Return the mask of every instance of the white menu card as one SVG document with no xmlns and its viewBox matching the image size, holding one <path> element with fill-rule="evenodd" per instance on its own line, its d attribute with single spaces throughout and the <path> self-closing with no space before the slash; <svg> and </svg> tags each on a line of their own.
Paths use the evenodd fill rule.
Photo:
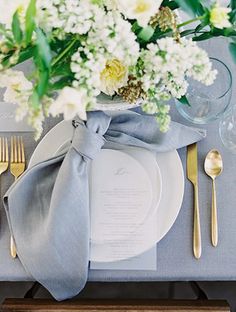
<svg viewBox="0 0 236 312">
<path fill-rule="evenodd" d="M 140 155 L 136 158 L 134 152 L 110 150 L 103 150 L 92 163 L 90 183 L 91 201 L 90 205 L 91 213 L 91 253 L 90 257 L 92 261 L 90 267 L 92 269 L 115 269 L 152 270 L 156 270 L 156 250 L 155 246 L 150 249 L 149 241 L 153 242 L 156 230 L 156 223 L 152 216 L 156 210 L 160 199 L 161 191 L 161 178 L 155 157 L 152 153 L 139 149 L 136 153 Z M 145 161 L 140 161 L 144 154 Z M 148 164 L 144 166 L 146 160 Z M 148 227 L 144 227 L 147 222 Z"/>
</svg>

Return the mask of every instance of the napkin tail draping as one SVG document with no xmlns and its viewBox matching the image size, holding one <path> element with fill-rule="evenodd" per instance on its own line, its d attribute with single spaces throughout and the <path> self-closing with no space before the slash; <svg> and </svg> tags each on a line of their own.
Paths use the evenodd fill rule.
<svg viewBox="0 0 236 312">
<path fill-rule="evenodd" d="M 201 130 L 187 127 L 172 122 L 170 131 L 166 134 L 162 134 L 159 130 L 155 118 L 151 116 L 145 116 L 133 113 L 129 114 L 119 114 L 114 117 L 110 117 L 102 112 L 90 112 L 86 122 L 76 121 L 74 134 L 71 145 L 67 152 L 38 164 L 27 170 L 17 182 L 13 184 L 4 198 L 4 206 L 7 214 L 10 230 L 14 238 L 19 258 L 27 272 L 36 280 L 49 290 L 56 300 L 62 300 L 74 297 L 82 290 L 87 280 L 89 257 L 89 240 L 90 232 L 88 166 L 89 162 L 94 159 L 106 142 L 114 143 L 145 148 L 158 152 L 164 152 L 179 148 L 202 139 L 206 135 Z"/>
</svg>

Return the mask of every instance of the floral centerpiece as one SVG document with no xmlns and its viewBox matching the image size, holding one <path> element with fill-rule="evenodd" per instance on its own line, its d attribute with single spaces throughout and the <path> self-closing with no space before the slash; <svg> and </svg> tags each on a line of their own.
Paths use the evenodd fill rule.
<svg viewBox="0 0 236 312">
<path fill-rule="evenodd" d="M 225 36 L 229 38 L 229 46 L 234 58 L 236 58 L 236 32 L 235 28 L 236 12 L 235 0 L 227 7 L 221 7 L 217 2 L 208 4 L 204 1 L 193 0 L 34 0 L 16 0 L 12 1 L 0 1 L 0 87 L 6 88 L 3 101 L 17 103 L 16 117 L 19 121 L 27 116 L 28 121 L 37 131 L 37 138 L 42 133 L 42 121 L 49 114 L 54 115 L 63 114 L 65 119 L 72 119 L 76 114 L 86 121 L 86 111 L 96 107 L 97 97 L 101 92 L 112 97 L 119 95 L 127 102 L 134 104 L 141 99 L 143 110 L 156 115 L 161 131 L 167 131 L 170 122 L 168 100 L 172 97 L 179 99 L 184 105 L 188 104 L 186 93 L 188 85 L 187 78 L 191 77 L 207 85 L 212 84 L 217 73 L 213 68 L 206 52 L 197 46 L 196 42 L 216 36 Z M 33 67 L 27 75 L 13 67 L 29 59 L 33 60 Z M 178 15 L 179 8 L 192 15 L 190 20 L 180 21 Z M 194 22 L 198 22 L 197 27 L 182 28 Z"/>
</svg>

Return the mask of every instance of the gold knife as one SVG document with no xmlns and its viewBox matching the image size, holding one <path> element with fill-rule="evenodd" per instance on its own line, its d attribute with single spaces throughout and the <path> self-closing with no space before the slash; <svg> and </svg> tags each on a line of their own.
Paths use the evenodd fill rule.
<svg viewBox="0 0 236 312">
<path fill-rule="evenodd" d="M 196 143 L 189 145 L 187 148 L 187 176 L 193 185 L 194 193 L 194 207 L 193 228 L 193 252 L 196 259 L 199 259 L 201 256 L 201 250 L 202 252 L 201 243 L 201 238 L 200 217 L 199 211 L 198 192 L 198 162 L 197 147 L 197 143 Z"/>
</svg>

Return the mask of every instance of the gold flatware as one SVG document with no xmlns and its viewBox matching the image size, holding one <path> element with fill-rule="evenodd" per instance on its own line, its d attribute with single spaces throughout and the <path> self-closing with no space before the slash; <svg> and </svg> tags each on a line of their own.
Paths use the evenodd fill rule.
<svg viewBox="0 0 236 312">
<path fill-rule="evenodd" d="M 220 175 L 222 173 L 223 167 L 223 163 L 222 158 L 220 154 L 216 149 L 211 149 L 208 153 L 205 159 L 204 168 L 206 173 L 212 180 L 212 201 L 211 222 L 211 236 L 212 244 L 215 248 L 216 247 L 218 243 L 218 229 L 217 210 L 216 194 L 215 181 L 216 177 Z"/>
<path fill-rule="evenodd" d="M 201 243 L 201 238 L 200 217 L 199 209 L 198 192 L 198 163 L 197 148 L 197 144 L 196 143 L 189 145 L 187 148 L 187 176 L 190 181 L 193 185 L 194 191 L 194 207 L 193 228 L 193 252 L 196 259 L 199 259 L 201 256 L 201 250 L 202 252 Z"/>
<path fill-rule="evenodd" d="M 25 161 L 25 156 L 23 138 L 14 136 L 15 137 L 11 137 L 11 151 L 10 170 L 11 174 L 15 177 L 15 181 L 25 170 L 25 166 L 26 168 Z M 10 252 L 12 257 L 16 259 L 17 254 L 15 245 L 13 237 L 11 235 L 10 242 Z"/>
<path fill-rule="evenodd" d="M 0 137 L 0 176 L 6 171 L 7 171 L 9 163 L 8 147 L 8 143 L 7 138 Z M 1 196 L 1 189 L 0 191 L 0 198 Z"/>
</svg>

